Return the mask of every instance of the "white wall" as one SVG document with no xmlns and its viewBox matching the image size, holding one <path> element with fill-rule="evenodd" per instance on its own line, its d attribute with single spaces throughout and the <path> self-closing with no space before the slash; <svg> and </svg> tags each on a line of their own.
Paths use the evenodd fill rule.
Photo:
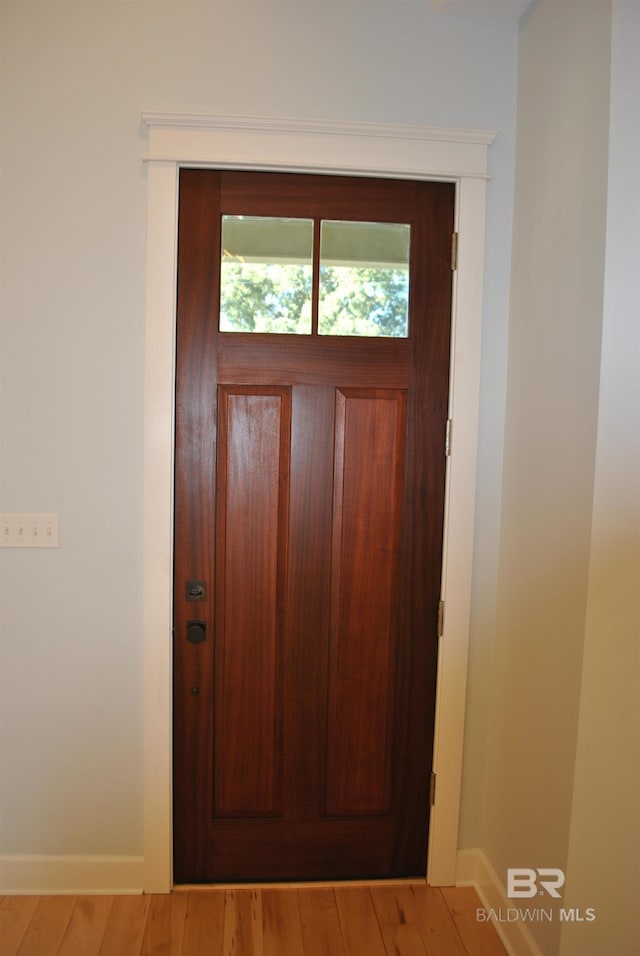
<svg viewBox="0 0 640 956">
<path fill-rule="evenodd" d="M 611 53 L 611 4 L 600 1 L 541 0 L 532 6 L 521 25 L 511 310 L 496 639 L 491 679 L 492 699 L 488 730 L 488 760 L 481 846 L 501 881 L 506 882 L 507 867 L 561 867 L 567 874 L 564 907 L 595 908 L 596 923 L 562 924 L 556 904 L 553 921 L 528 925 L 544 956 L 613 953 L 629 956 L 637 951 L 638 933 L 635 877 L 638 861 L 638 663 L 640 548 L 638 214 L 640 210 L 638 183 L 638 4 L 614 3 L 613 59 Z M 524 905 L 550 907 L 550 897 L 524 901 Z"/>
<path fill-rule="evenodd" d="M 640 935 L 640 913 L 637 896 L 637 874 L 640 857 L 640 749 L 640 445 L 640 135 L 640 6 L 633 0 L 619 0 L 613 4 L 611 114 L 609 159 L 606 263 L 593 522 L 582 683 L 567 872 L 566 905 L 596 910 L 594 923 L 565 923 L 560 951 L 563 956 L 600 956 L 604 951 L 629 956 L 637 952 Z"/>
<path fill-rule="evenodd" d="M 491 149 L 478 499 L 477 570 L 463 826 L 465 846 L 478 844 L 487 688 L 474 674 L 482 674 L 493 626 L 504 405 L 513 176 L 517 36 L 515 20 L 439 13 L 425 2 L 354 3 L 54 2 L 2 3 L 2 511 L 60 512 L 60 550 L 2 552 L 0 854 L 136 855 L 142 854 L 142 756 L 141 527 L 143 339 L 145 247 L 145 131 L 139 119 L 142 110 L 257 114 L 496 129 L 499 136 Z"/>
</svg>

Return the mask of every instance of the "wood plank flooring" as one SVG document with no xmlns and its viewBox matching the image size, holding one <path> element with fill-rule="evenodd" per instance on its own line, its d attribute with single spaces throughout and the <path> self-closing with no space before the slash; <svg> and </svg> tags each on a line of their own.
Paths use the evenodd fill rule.
<svg viewBox="0 0 640 956">
<path fill-rule="evenodd" d="M 422 882 L 407 882 L 259 888 L 181 888 L 168 895 L 134 896 L 0 896 L 0 953 L 4 956 L 505 956 L 505 951 L 492 924 L 476 922 L 475 909 L 481 904 L 473 888 L 433 888 Z"/>
</svg>

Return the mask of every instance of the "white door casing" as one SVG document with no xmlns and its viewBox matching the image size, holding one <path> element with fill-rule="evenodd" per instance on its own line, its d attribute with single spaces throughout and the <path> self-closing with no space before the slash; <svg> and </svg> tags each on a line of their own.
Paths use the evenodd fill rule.
<svg viewBox="0 0 640 956">
<path fill-rule="evenodd" d="M 147 164 L 148 190 L 144 421 L 143 623 L 144 657 L 144 892 L 168 892 L 172 884 L 172 655 L 173 468 L 178 180 L 182 166 L 300 172 L 451 181 L 456 184 L 456 228 L 459 236 L 457 269 L 454 275 L 449 416 L 453 422 L 452 452 L 448 461 L 441 597 L 445 603 L 443 635 L 439 645 L 433 768 L 436 775 L 436 800 L 431 812 L 426 878 L 433 885 L 452 885 L 455 880 L 464 731 L 475 499 L 487 156 L 493 132 L 290 119 L 155 113 L 145 113 L 142 118 L 149 131 Z"/>
</svg>

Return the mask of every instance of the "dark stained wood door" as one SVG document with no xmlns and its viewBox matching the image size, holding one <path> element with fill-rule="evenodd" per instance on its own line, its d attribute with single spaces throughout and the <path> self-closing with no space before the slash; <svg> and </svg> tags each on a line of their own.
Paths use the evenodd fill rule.
<svg viewBox="0 0 640 956">
<path fill-rule="evenodd" d="M 366 878 L 420 875 L 425 873 L 433 731 L 445 478 L 445 436 L 448 400 L 454 188 L 452 184 L 183 169 L 180 179 L 176 419 L 174 641 L 174 861 L 176 882 L 248 881 Z M 403 338 L 219 332 L 221 217 L 225 215 L 407 223 L 411 228 L 409 335 Z"/>
</svg>

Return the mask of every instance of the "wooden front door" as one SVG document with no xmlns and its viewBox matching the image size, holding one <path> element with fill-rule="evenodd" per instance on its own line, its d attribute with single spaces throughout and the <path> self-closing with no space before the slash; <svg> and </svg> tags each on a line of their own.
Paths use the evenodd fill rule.
<svg viewBox="0 0 640 956">
<path fill-rule="evenodd" d="M 454 188 L 451 184 L 281 174 L 183 170 L 180 177 L 176 422 L 174 636 L 174 862 L 176 882 L 370 878 L 421 875 L 425 873 L 433 728 L 445 480 L 445 436 L 448 402 Z M 322 328 L 322 231 L 325 224 L 396 224 L 408 234 L 408 328 L 380 335 Z M 229 253 L 222 230 L 261 228 L 271 219 L 310 233 L 308 327 L 272 332 L 233 326 L 233 309 L 256 293 L 248 277 L 221 322 L 221 261 L 230 257 L 243 268 L 251 255 Z M 298 261 L 282 239 L 280 261 Z M 289 322 L 294 293 L 280 309 Z M 357 295 L 371 294 L 365 281 Z"/>
</svg>

